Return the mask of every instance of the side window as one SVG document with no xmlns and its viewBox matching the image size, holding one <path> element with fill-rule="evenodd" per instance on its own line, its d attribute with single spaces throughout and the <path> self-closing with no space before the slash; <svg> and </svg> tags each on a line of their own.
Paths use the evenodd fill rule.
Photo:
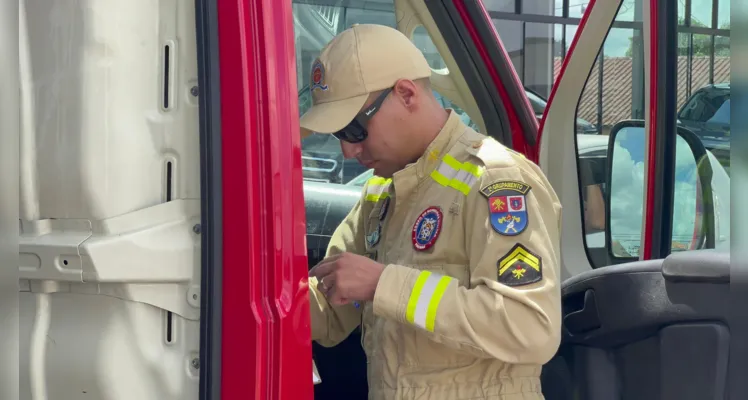
<svg viewBox="0 0 748 400">
<path fill-rule="evenodd" d="M 643 14 L 650 3 L 643 0 L 623 0 L 614 22 L 599 53 L 577 106 L 575 128 L 582 214 L 587 253 L 592 264 L 598 268 L 610 263 L 605 242 L 606 209 L 605 200 L 607 191 L 615 189 L 607 181 L 609 173 L 624 174 L 630 185 L 627 191 L 618 188 L 610 194 L 616 199 L 610 225 L 632 228 L 619 233 L 612 253 L 637 255 L 641 234 L 641 203 L 643 187 L 644 145 L 632 137 L 616 143 L 626 147 L 628 157 L 615 159 L 614 171 L 608 171 L 608 147 L 611 128 L 622 120 L 644 120 L 645 104 Z M 678 54 L 678 86 L 677 99 L 679 124 L 694 132 L 702 141 L 715 168 L 713 187 L 714 220 L 712 228 L 717 231 L 716 248 L 727 248 L 729 239 L 729 159 L 730 137 L 729 110 L 730 75 L 730 0 L 679 1 Z M 485 1 L 487 10 L 524 86 L 535 113 L 542 116 L 551 87 L 557 77 L 582 17 L 590 4 L 590 0 L 574 1 L 532 2 L 525 0 Z M 703 247 L 694 233 L 704 229 L 698 222 L 708 200 L 698 198 L 692 166 L 686 165 L 687 157 L 678 156 L 677 161 L 676 196 L 673 251 Z"/>
<path fill-rule="evenodd" d="M 309 90 L 309 72 L 312 62 L 319 54 L 324 46 L 336 35 L 354 24 L 372 23 L 396 27 L 396 20 L 393 0 L 386 0 L 375 2 L 363 0 L 339 1 L 346 6 L 331 6 L 330 0 L 303 0 L 295 1 L 293 5 L 297 67 L 297 77 L 299 112 L 300 116 L 311 107 L 311 94 Z M 302 139 L 302 156 L 303 176 L 305 180 L 348 185 L 361 186 L 372 176 L 372 171 L 365 168 L 354 159 L 346 160 L 343 156 L 338 140 L 330 135 L 314 134 Z M 413 34 L 413 41 L 423 52 L 433 69 L 437 71 L 447 68 L 436 47 L 423 27 L 418 27 Z M 460 106 L 436 91 L 435 95 L 445 108 L 452 108 L 463 120 L 466 124 L 479 131 L 479 128 Z"/>
<path fill-rule="evenodd" d="M 582 215 L 588 256 L 595 267 L 601 267 L 613 262 L 608 255 L 609 250 L 615 257 L 638 257 L 642 230 L 642 202 L 644 187 L 645 146 L 642 127 L 623 127 L 616 137 L 614 159 L 608 164 L 607 154 L 598 154 L 599 149 L 607 149 L 610 130 L 623 120 L 644 120 L 644 48 L 642 38 L 642 10 L 646 5 L 643 0 L 624 0 L 592 70 L 577 108 L 577 153 L 583 210 Z M 729 39 L 729 16 L 725 24 L 724 14 L 729 15 L 729 0 L 706 0 L 682 3 L 679 11 L 678 92 L 674 94 L 678 104 L 678 125 L 690 130 L 703 142 L 714 171 L 711 200 L 703 198 L 697 170 L 699 160 L 694 160 L 687 143 L 679 137 L 676 142 L 675 200 L 673 205 L 672 252 L 710 247 L 729 249 L 729 160 L 729 110 L 730 52 L 722 44 Z M 605 195 L 609 189 L 611 198 L 610 225 L 613 248 L 607 249 L 605 241 Z M 600 127 L 599 131 L 589 135 L 580 130 L 580 120 L 593 121 Z M 716 242 L 712 247 L 705 244 L 705 232 L 710 229 L 716 231 Z M 703 218 L 710 201 L 714 206 L 712 218 Z M 567 24 L 560 32 L 577 29 Z M 610 171 L 613 180 L 607 182 Z"/>
</svg>

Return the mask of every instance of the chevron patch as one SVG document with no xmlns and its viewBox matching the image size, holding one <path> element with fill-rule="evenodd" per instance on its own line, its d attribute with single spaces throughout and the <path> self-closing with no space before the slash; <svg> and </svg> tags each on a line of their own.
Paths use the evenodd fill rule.
<svg viewBox="0 0 748 400">
<path fill-rule="evenodd" d="M 531 252 L 523 245 L 518 243 L 504 256 L 497 261 L 498 281 L 508 286 L 521 286 L 537 282 L 542 279 L 542 261 L 541 257 Z"/>
</svg>

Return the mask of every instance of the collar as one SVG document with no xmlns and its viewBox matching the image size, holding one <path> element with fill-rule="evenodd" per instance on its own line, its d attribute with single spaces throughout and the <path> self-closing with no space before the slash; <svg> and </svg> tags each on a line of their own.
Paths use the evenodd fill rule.
<svg viewBox="0 0 748 400">
<path fill-rule="evenodd" d="M 441 160 L 464 131 L 466 126 L 454 110 L 448 109 L 449 116 L 446 122 L 440 131 L 421 156 L 415 161 L 393 175 L 393 183 L 395 186 L 395 191 L 402 193 L 402 188 L 414 188 L 418 182 L 430 175 L 431 171 L 437 167 Z"/>
<path fill-rule="evenodd" d="M 449 109 L 449 115 L 446 122 L 440 131 L 424 152 L 423 155 L 400 171 L 396 172 L 393 176 L 394 180 L 400 179 L 406 175 L 416 174 L 419 181 L 428 175 L 438 164 L 443 156 L 449 149 L 453 143 L 453 139 L 457 139 L 457 136 L 463 132 L 465 127 L 457 114 L 453 110 Z"/>
</svg>

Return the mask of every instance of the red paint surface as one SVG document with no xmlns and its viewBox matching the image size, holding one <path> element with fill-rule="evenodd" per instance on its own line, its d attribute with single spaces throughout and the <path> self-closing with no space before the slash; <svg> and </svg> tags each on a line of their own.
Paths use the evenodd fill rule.
<svg viewBox="0 0 748 400">
<path fill-rule="evenodd" d="M 291 3 L 271 0 L 225 0 L 218 3 L 220 54 L 223 191 L 223 273 L 222 378 L 221 382 L 222 400 L 266 399 L 270 400 L 313 399 L 309 305 L 308 301 L 305 214 L 302 180 L 293 29 Z"/>
<path fill-rule="evenodd" d="M 658 58 L 658 43 L 657 39 L 658 25 L 658 0 L 650 0 L 650 18 L 650 30 L 649 41 L 650 56 L 649 71 L 650 75 L 649 98 L 649 121 L 647 165 L 647 171 L 646 200 L 644 206 L 644 226 L 642 250 L 640 254 L 640 259 L 644 260 L 648 260 L 652 258 L 652 233 L 654 217 L 655 187 L 656 138 L 658 129 L 657 120 L 658 111 L 657 107 L 658 97 L 658 70 L 656 61 Z"/>
<path fill-rule="evenodd" d="M 507 111 L 512 137 L 513 149 L 525 155 L 525 157 L 536 163 L 539 161 L 539 139 L 536 143 L 536 146 L 531 146 L 525 139 L 519 119 L 519 114 L 505 87 L 506 83 L 501 80 L 495 66 L 491 60 L 487 50 L 487 46 L 483 43 L 478 34 L 475 25 L 467 12 L 464 4 L 464 0 L 454 0 L 454 4 L 459 13 L 460 17 L 477 49 L 484 64 L 490 74 L 494 84 Z M 482 3 L 483 2 L 479 2 L 484 15 L 488 20 L 499 46 L 503 58 L 509 60 L 508 55 L 501 41 L 488 13 Z M 518 77 L 515 70 L 511 68 L 512 84 L 520 88 L 522 93 L 524 93 L 523 86 Z M 525 96 L 523 105 L 529 110 L 532 110 L 528 100 Z M 537 124 L 534 118 L 532 123 Z"/>
</svg>

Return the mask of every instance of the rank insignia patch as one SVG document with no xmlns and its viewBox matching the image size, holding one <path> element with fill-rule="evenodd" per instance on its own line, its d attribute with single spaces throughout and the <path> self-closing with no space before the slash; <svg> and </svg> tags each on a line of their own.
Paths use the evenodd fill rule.
<svg viewBox="0 0 748 400">
<path fill-rule="evenodd" d="M 413 226 L 412 231 L 412 241 L 415 249 L 421 251 L 431 248 L 439 236 L 442 226 L 442 219 L 443 215 L 441 209 L 438 207 L 432 206 L 423 211 L 419 216 Z"/>
<path fill-rule="evenodd" d="M 523 232 L 528 227 L 528 214 L 526 206 L 526 195 L 532 187 L 524 183 L 515 181 L 501 181 L 494 182 L 482 188 L 481 193 L 488 198 L 489 216 L 492 227 L 495 231 L 502 235 L 509 236 L 514 236 Z"/>
<path fill-rule="evenodd" d="M 382 225 L 378 224 L 376 229 L 372 232 L 367 235 L 366 236 L 366 240 L 368 247 L 372 247 L 376 246 L 379 242 L 381 234 L 381 226 Z"/>
<path fill-rule="evenodd" d="M 542 279 L 542 261 L 541 257 L 529 251 L 526 247 L 521 244 L 516 244 L 509 252 L 498 261 L 497 265 L 499 282 L 508 286 L 521 286 L 537 282 Z"/>
<path fill-rule="evenodd" d="M 325 73 L 324 68 L 322 64 L 319 60 L 315 60 L 312 66 L 311 73 L 311 79 L 310 92 L 312 92 L 316 89 L 320 89 L 324 91 L 328 91 L 328 86 L 324 84 L 324 77 Z"/>
</svg>

